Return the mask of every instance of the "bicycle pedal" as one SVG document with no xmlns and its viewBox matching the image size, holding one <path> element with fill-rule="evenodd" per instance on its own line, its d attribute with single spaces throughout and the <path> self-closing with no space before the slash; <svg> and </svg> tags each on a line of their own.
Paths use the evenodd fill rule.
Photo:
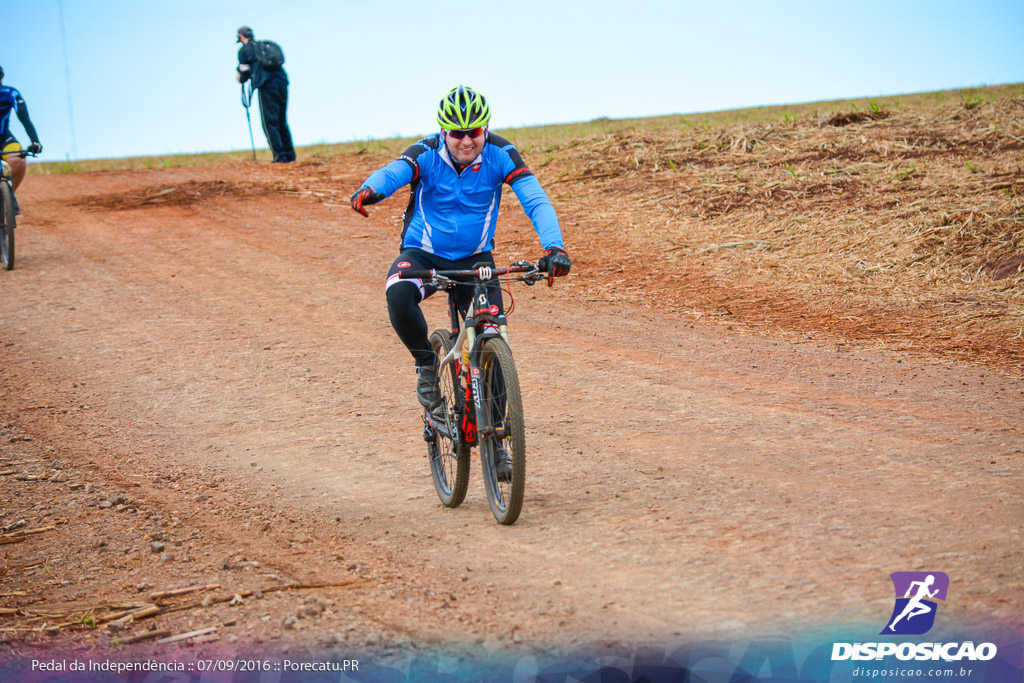
<svg viewBox="0 0 1024 683">
<path fill-rule="evenodd" d="M 425 414 L 423 418 L 424 422 L 424 428 L 422 434 L 424 441 L 431 442 L 436 440 L 437 433 L 434 427 L 430 423 Z"/>
</svg>

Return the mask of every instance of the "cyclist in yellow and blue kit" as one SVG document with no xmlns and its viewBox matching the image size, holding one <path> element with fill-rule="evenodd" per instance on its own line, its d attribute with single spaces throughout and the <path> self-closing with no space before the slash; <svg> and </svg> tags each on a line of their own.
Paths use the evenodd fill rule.
<svg viewBox="0 0 1024 683">
<path fill-rule="evenodd" d="M 10 168 L 12 185 L 15 192 L 26 174 L 27 164 L 23 157 L 2 154 L 22 150 L 21 145 L 11 132 L 10 125 L 12 113 L 16 113 L 31 141 L 28 151 L 37 154 L 42 152 L 42 147 L 28 113 L 27 106 L 20 92 L 14 88 L 3 84 L 4 71 L 0 66 L 0 157 L 7 161 Z M 15 213 L 20 214 L 17 200 L 15 195 L 14 205 Z"/>
<path fill-rule="evenodd" d="M 414 143 L 396 160 L 373 173 L 351 197 L 352 208 L 367 217 L 365 206 L 381 201 L 405 185 L 410 185 L 410 199 L 404 215 L 400 254 L 392 265 L 385 285 L 389 314 L 393 328 L 414 357 L 417 373 L 417 398 L 428 409 L 441 402 L 434 357 L 428 337 L 428 326 L 419 304 L 437 290 L 421 280 L 399 280 L 398 271 L 408 269 L 469 269 L 479 264 L 494 265 L 492 252 L 502 188 L 505 182 L 514 190 L 547 252 L 541 264 L 552 276 L 567 276 L 571 266 L 555 211 L 540 184 L 510 141 L 488 131 L 491 112 L 487 99 L 469 87 L 457 86 L 440 101 L 436 117 L 442 131 Z M 495 278 L 488 287 L 489 300 L 503 311 L 500 286 Z M 463 315 L 468 308 L 472 288 L 459 288 L 457 304 Z"/>
</svg>

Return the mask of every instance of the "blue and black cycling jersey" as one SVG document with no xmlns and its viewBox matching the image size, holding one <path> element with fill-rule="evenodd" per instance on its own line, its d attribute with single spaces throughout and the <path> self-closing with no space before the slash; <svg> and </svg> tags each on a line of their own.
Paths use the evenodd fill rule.
<svg viewBox="0 0 1024 683">
<path fill-rule="evenodd" d="M 11 133 L 10 124 L 12 112 L 16 113 L 32 142 L 39 143 L 37 134 L 29 116 L 26 104 L 22 96 L 18 90 L 9 86 L 1 86 L 0 91 L 0 140 L 6 140 Z"/>
<path fill-rule="evenodd" d="M 404 185 L 411 184 L 411 195 L 404 217 L 401 247 L 419 249 L 446 259 L 456 260 L 492 250 L 503 184 L 508 183 L 514 191 L 539 236 L 543 248 L 564 247 L 561 230 L 553 207 L 537 179 L 523 161 L 518 151 L 508 140 L 489 132 L 480 156 L 458 172 L 439 133 L 423 139 L 412 145 L 396 160 L 373 173 L 364 184 L 389 197 Z"/>
</svg>

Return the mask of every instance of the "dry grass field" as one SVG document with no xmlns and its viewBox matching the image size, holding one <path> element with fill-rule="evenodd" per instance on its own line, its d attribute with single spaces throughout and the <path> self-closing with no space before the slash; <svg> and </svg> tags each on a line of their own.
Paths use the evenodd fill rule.
<svg viewBox="0 0 1024 683">
<path fill-rule="evenodd" d="M 552 160 L 540 170 L 558 206 L 577 222 L 569 231 L 572 241 L 618 242 L 625 263 L 593 264 L 601 297 L 642 290 L 648 303 L 772 334 L 806 334 L 945 357 L 966 358 L 1009 368 L 1024 369 L 1024 110 L 1024 87 L 1015 87 L 990 100 L 975 96 L 933 105 L 925 102 L 890 110 L 877 105 L 840 114 L 810 114 L 787 121 L 627 130 L 566 142 L 552 151 Z"/>
</svg>

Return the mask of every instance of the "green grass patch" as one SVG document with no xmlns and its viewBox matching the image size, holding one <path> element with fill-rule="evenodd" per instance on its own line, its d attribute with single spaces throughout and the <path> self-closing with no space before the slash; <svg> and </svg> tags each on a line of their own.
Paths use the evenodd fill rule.
<svg viewBox="0 0 1024 683">
<path fill-rule="evenodd" d="M 977 95 L 965 95 L 964 93 L 960 93 L 959 97 L 965 109 L 969 110 L 980 106 L 983 102 L 982 98 Z"/>
<path fill-rule="evenodd" d="M 907 168 L 901 171 L 896 174 L 896 180 L 902 180 L 917 172 L 916 162 L 910 161 Z"/>
</svg>

